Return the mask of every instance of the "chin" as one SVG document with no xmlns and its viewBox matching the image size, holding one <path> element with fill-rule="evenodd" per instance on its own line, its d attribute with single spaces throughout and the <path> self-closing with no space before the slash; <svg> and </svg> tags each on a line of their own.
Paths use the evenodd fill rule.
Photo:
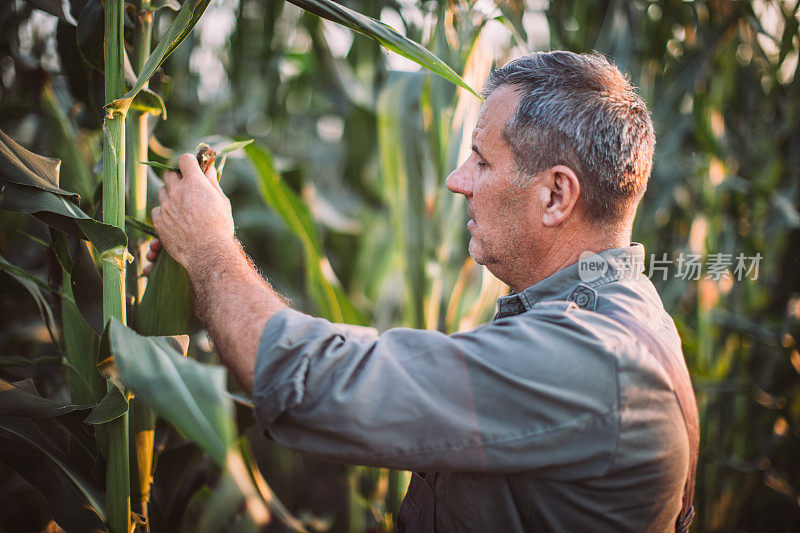
<svg viewBox="0 0 800 533">
<path fill-rule="evenodd" d="M 480 246 L 475 243 L 473 238 L 469 244 L 468 250 L 469 254 L 476 263 L 480 265 L 486 265 L 488 261 L 487 260 L 486 255 Z"/>
</svg>

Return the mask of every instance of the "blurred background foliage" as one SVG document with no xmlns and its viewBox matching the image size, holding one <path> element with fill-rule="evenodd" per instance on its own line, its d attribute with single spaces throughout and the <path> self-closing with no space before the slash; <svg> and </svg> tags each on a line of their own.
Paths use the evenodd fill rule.
<svg viewBox="0 0 800 533">
<path fill-rule="evenodd" d="M 659 259 L 685 253 L 762 255 L 757 279 L 688 279 L 652 276 L 678 326 L 695 385 L 701 417 L 701 455 L 696 496 L 695 531 L 800 531 L 800 191 L 800 36 L 800 1 L 568 0 L 449 1 L 349 0 L 343 4 L 384 22 L 433 51 L 474 87 L 480 87 L 492 67 L 531 50 L 602 51 L 628 72 L 648 102 L 656 124 L 658 142 L 654 172 L 634 229 L 634 238 Z M 232 202 L 239 238 L 264 274 L 303 311 L 384 328 L 399 325 L 457 331 L 488 320 L 506 287 L 466 258 L 465 203 L 444 189 L 444 178 L 466 155 L 480 100 L 363 37 L 277 0 L 213 0 L 197 27 L 150 82 L 165 98 L 170 120 L 151 120 L 150 156 L 162 161 L 218 136 L 255 138 L 289 190 L 302 200 L 313 223 L 313 235 L 303 240 L 268 203 L 269 166 L 253 167 L 258 158 L 230 157 L 222 185 Z M 96 193 L 102 138 L 102 79 L 81 60 L 97 51 L 77 46 L 73 21 L 82 13 L 57 13 L 61 2 L 11 0 L 0 6 L 0 128 L 30 150 L 62 159 L 62 188 L 80 193 L 90 204 Z M 405 488 L 402 478 L 377 469 L 347 468 L 294 454 L 267 441 L 258 431 L 246 406 L 236 412 L 267 482 L 309 530 L 385 530 Z M 67 373 L 61 347 L 53 341 L 39 314 L 59 313 L 50 295 L 32 299 L 26 286 L 6 271 L 0 273 L 0 377 L 8 381 L 33 378 L 44 397 L 65 398 Z M 208 458 L 161 425 L 156 438 L 161 451 L 154 490 L 173 491 L 165 497 L 196 510 L 214 481 Z M 16 213 L 0 212 L 0 256 L 43 279 L 53 269 L 41 244 L 49 239 L 45 225 Z M 50 521 L 47 503 L 8 467 L 0 465 L 0 531 L 38 531 Z M 205 362 L 217 358 L 196 322 L 189 354 Z M 318 279 L 330 281 L 342 298 L 320 295 Z M 167 10 L 156 19 L 155 34 L 165 31 L 171 15 Z M 62 19 L 33 7 L 46 5 Z"/>
</svg>

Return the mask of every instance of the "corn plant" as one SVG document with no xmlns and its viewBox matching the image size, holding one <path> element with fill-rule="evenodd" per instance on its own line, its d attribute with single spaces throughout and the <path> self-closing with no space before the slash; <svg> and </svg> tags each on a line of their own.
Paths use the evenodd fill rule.
<svg viewBox="0 0 800 533">
<path fill-rule="evenodd" d="M 765 256 L 759 280 L 726 285 L 725 280 L 654 279 L 680 330 L 700 403 L 703 442 L 696 500 L 698 531 L 798 528 L 796 445 L 798 432 L 797 227 L 797 6 L 790 2 L 594 2 L 575 0 L 540 5 L 516 1 L 498 2 L 495 12 L 469 1 L 420 3 L 421 18 L 405 17 L 396 27 L 462 73 L 468 86 L 478 87 L 491 66 L 525 50 L 550 47 L 606 53 L 634 78 L 654 114 L 658 139 L 655 168 L 633 235 L 653 253 L 761 252 Z M 503 287 L 464 257 L 463 203 L 442 188 L 443 179 L 468 148 L 469 130 L 480 100 L 441 77 L 391 70 L 382 55 L 379 43 L 404 42 L 381 25 L 328 2 L 296 2 L 378 40 L 357 37 L 346 54 L 334 53 L 337 38 L 317 17 L 279 1 L 239 0 L 231 42 L 221 51 L 232 96 L 197 108 L 196 79 L 187 73 L 190 44 L 177 49 L 144 85 L 127 110 L 128 241 L 137 241 L 150 230 L 133 208 L 131 175 L 145 173 L 151 206 L 160 168 L 137 164 L 150 160 L 170 167 L 172 154 L 156 141 L 187 151 L 216 131 L 257 138 L 245 148 L 246 164 L 232 160 L 225 178 L 242 240 L 274 283 L 303 309 L 332 319 L 387 327 L 396 324 L 453 331 L 485 321 Z M 172 339 L 155 337 L 188 332 L 188 287 L 173 281 L 183 273 L 163 253 L 148 282 L 136 277 L 138 248 L 129 245 L 127 326 L 102 322 L 101 281 L 96 269 L 103 252 L 119 246 L 113 230 L 76 218 L 71 196 L 41 182 L 5 183 L 3 203 L 57 226 L 53 234 L 29 224 L 18 234 L 20 215 L 1 212 L 0 267 L 34 297 L 19 306 L 42 317 L 41 340 L 26 352 L 4 340 L 3 375 L 10 384 L 0 437 L 1 455 L 46 495 L 60 524 L 73 519 L 87 528 L 102 527 L 108 513 L 104 487 L 108 423 L 126 405 L 96 369 L 101 356 L 136 396 L 128 401 L 132 516 L 147 515 L 152 530 L 213 529 L 233 516 L 245 525 L 244 493 L 220 452 L 230 446 L 249 468 L 257 458 L 287 506 L 304 513 L 299 522 L 277 508 L 267 486 L 252 467 L 248 475 L 274 513 L 293 527 L 360 531 L 373 526 L 391 530 L 392 515 L 405 486 L 402 474 L 356 467 L 337 470 L 283 450 L 252 433 L 253 450 L 223 427 L 201 432 L 234 413 L 240 430 L 253 420 L 243 397 L 184 426 L 174 412 L 202 412 L 207 405 L 188 397 L 150 406 L 160 423 L 139 425 L 136 402 L 169 385 L 153 386 L 137 365 L 190 378 L 185 364 L 214 358 L 195 341 L 184 360 Z M 102 49 L 92 45 L 100 3 L 75 1 L 72 15 L 58 25 L 59 55 L 81 57 L 79 70 L 65 62 L 68 79 L 85 78 L 92 83 L 69 83 L 78 106 L 63 101 L 64 84 L 49 78 L 36 85 L 34 110 L 17 92 L 37 74 L 25 71 L 0 98 L 0 122 L 14 126 L 35 115 L 41 122 L 42 142 L 15 127 L 20 143 L 61 159 L 59 190 L 80 193 L 79 208 L 100 220 L 94 170 L 103 140 Z M 149 57 L 138 39 L 146 33 L 140 3 L 129 9 L 127 88 L 133 88 Z M 347 4 L 374 18 L 411 9 L 405 2 L 353 0 Z M 27 250 L 48 246 L 63 280 L 37 275 Z M 68 201 L 67 210 L 44 213 L 19 194 L 47 191 Z M 333 115 L 342 121 L 342 135 L 326 141 L 316 129 L 319 119 Z M 150 0 L 153 21 L 171 19 L 178 3 Z M 134 155 L 136 126 L 145 117 L 150 150 Z M 209 396 L 225 403 L 218 374 L 193 366 L 214 389 Z M 67 367 L 69 402 L 53 380 L 53 368 Z M 55 436 L 70 435 L 71 447 L 36 442 L 41 433 L 61 444 Z M 168 103 L 170 121 L 155 118 L 163 110 L 156 92 Z M 16 35 L 14 23 L 0 17 L 4 35 Z M 49 457 L 36 469 L 27 466 L 31 457 Z M 58 7 L 39 0 L 57 16 L 69 17 Z M 123 352 L 127 343 L 138 347 L 129 360 Z M 153 454 L 144 451 L 154 426 Z M 10 154 L 21 148 L 2 138 Z M 47 304 L 54 296 L 60 303 L 54 313 Z M 335 488 L 318 497 L 321 483 Z M 168 430 L 166 420 L 191 440 Z M 415 48 L 420 63 L 431 58 Z M 37 382 L 14 383 L 31 374 Z"/>
<path fill-rule="evenodd" d="M 48 252 L 59 265 L 61 284 L 47 282 L 3 259 L 1 267 L 27 288 L 36 299 L 55 346 L 63 350 L 63 362 L 69 369 L 69 399 L 55 400 L 41 395 L 32 381 L 2 382 L 0 421 L 1 456 L 49 500 L 54 521 L 66 529 L 126 532 L 135 528 L 168 530 L 177 524 L 206 531 L 223 529 L 250 530 L 265 525 L 273 514 L 291 529 L 302 531 L 306 527 L 288 513 L 258 473 L 246 443 L 237 436 L 233 397 L 228 393 L 225 370 L 186 358 L 190 295 L 185 271 L 165 253 L 161 254 L 148 280 L 143 279 L 142 237 L 155 234 L 147 222 L 148 181 L 157 184 L 147 167 L 171 167 L 167 162 L 149 161 L 150 117 L 167 115 L 162 97 L 149 88 L 150 81 L 167 58 L 189 34 L 209 4 L 209 0 L 190 0 L 183 3 L 140 0 L 126 12 L 134 21 L 132 63 L 128 58 L 124 36 L 126 6 L 122 0 L 91 1 L 80 4 L 77 25 L 58 6 L 46 4 L 49 10 L 62 19 L 64 34 L 74 37 L 86 71 L 103 82 L 103 107 L 96 109 L 102 149 L 100 185 L 94 200 L 61 188 L 61 161 L 31 152 L 0 131 L 0 208 L 9 211 L 30 214 L 49 227 Z M 281 181 L 268 151 L 254 145 L 245 148 L 260 178 L 264 199 L 288 222 L 303 243 L 309 288 L 323 315 L 332 319 L 361 323 L 367 321 L 325 269 L 325 255 L 306 207 Z M 216 492 L 192 494 L 187 516 L 170 517 L 171 509 L 160 499 L 156 515 L 149 504 L 155 459 L 156 419 L 161 418 L 205 452 L 221 473 Z M 362 33 L 474 93 L 467 85 L 435 55 L 378 22 L 330 1 L 296 2 L 300 7 Z M 178 11 L 151 52 L 153 22 L 163 7 Z M 66 139 L 73 133 L 52 92 L 45 95 Z M 58 328 L 42 290 L 53 294 L 62 301 L 62 325 Z M 86 161 L 72 161 L 69 170 L 81 169 L 85 194 L 93 189 Z M 246 141 L 220 151 L 219 175 L 227 152 L 245 145 Z M 351 513 L 351 530 L 358 530 L 358 510 Z M 91 211 L 95 202 L 102 216 L 90 216 L 79 205 Z M 57 443 L 65 429 L 68 447 Z M 201 160 L 207 167 L 215 157 Z M 125 275 L 132 260 L 131 276 Z"/>
</svg>

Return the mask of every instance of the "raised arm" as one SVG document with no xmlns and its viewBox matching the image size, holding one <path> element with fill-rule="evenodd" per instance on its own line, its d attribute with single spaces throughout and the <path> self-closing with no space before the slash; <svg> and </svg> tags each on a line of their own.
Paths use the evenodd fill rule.
<svg viewBox="0 0 800 533">
<path fill-rule="evenodd" d="M 286 303 L 257 272 L 235 237 L 230 203 L 220 188 L 213 167 L 204 175 L 193 155 L 185 154 L 179 158 L 180 173 L 168 172 L 165 177 L 165 187 L 159 191 L 160 206 L 152 210 L 152 221 L 167 252 L 188 271 L 193 290 L 195 311 L 214 343 L 223 363 L 234 373 L 248 392 L 252 392 L 257 350 L 262 331 L 273 314 L 286 307 Z"/>
</svg>

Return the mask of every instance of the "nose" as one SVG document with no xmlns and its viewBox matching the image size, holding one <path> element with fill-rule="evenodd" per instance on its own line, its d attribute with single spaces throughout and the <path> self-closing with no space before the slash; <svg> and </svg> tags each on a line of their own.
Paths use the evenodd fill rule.
<svg viewBox="0 0 800 533">
<path fill-rule="evenodd" d="M 451 173 L 446 180 L 446 186 L 451 192 L 464 195 L 468 197 L 472 195 L 472 178 L 467 167 L 467 163 L 466 162 Z"/>
</svg>

